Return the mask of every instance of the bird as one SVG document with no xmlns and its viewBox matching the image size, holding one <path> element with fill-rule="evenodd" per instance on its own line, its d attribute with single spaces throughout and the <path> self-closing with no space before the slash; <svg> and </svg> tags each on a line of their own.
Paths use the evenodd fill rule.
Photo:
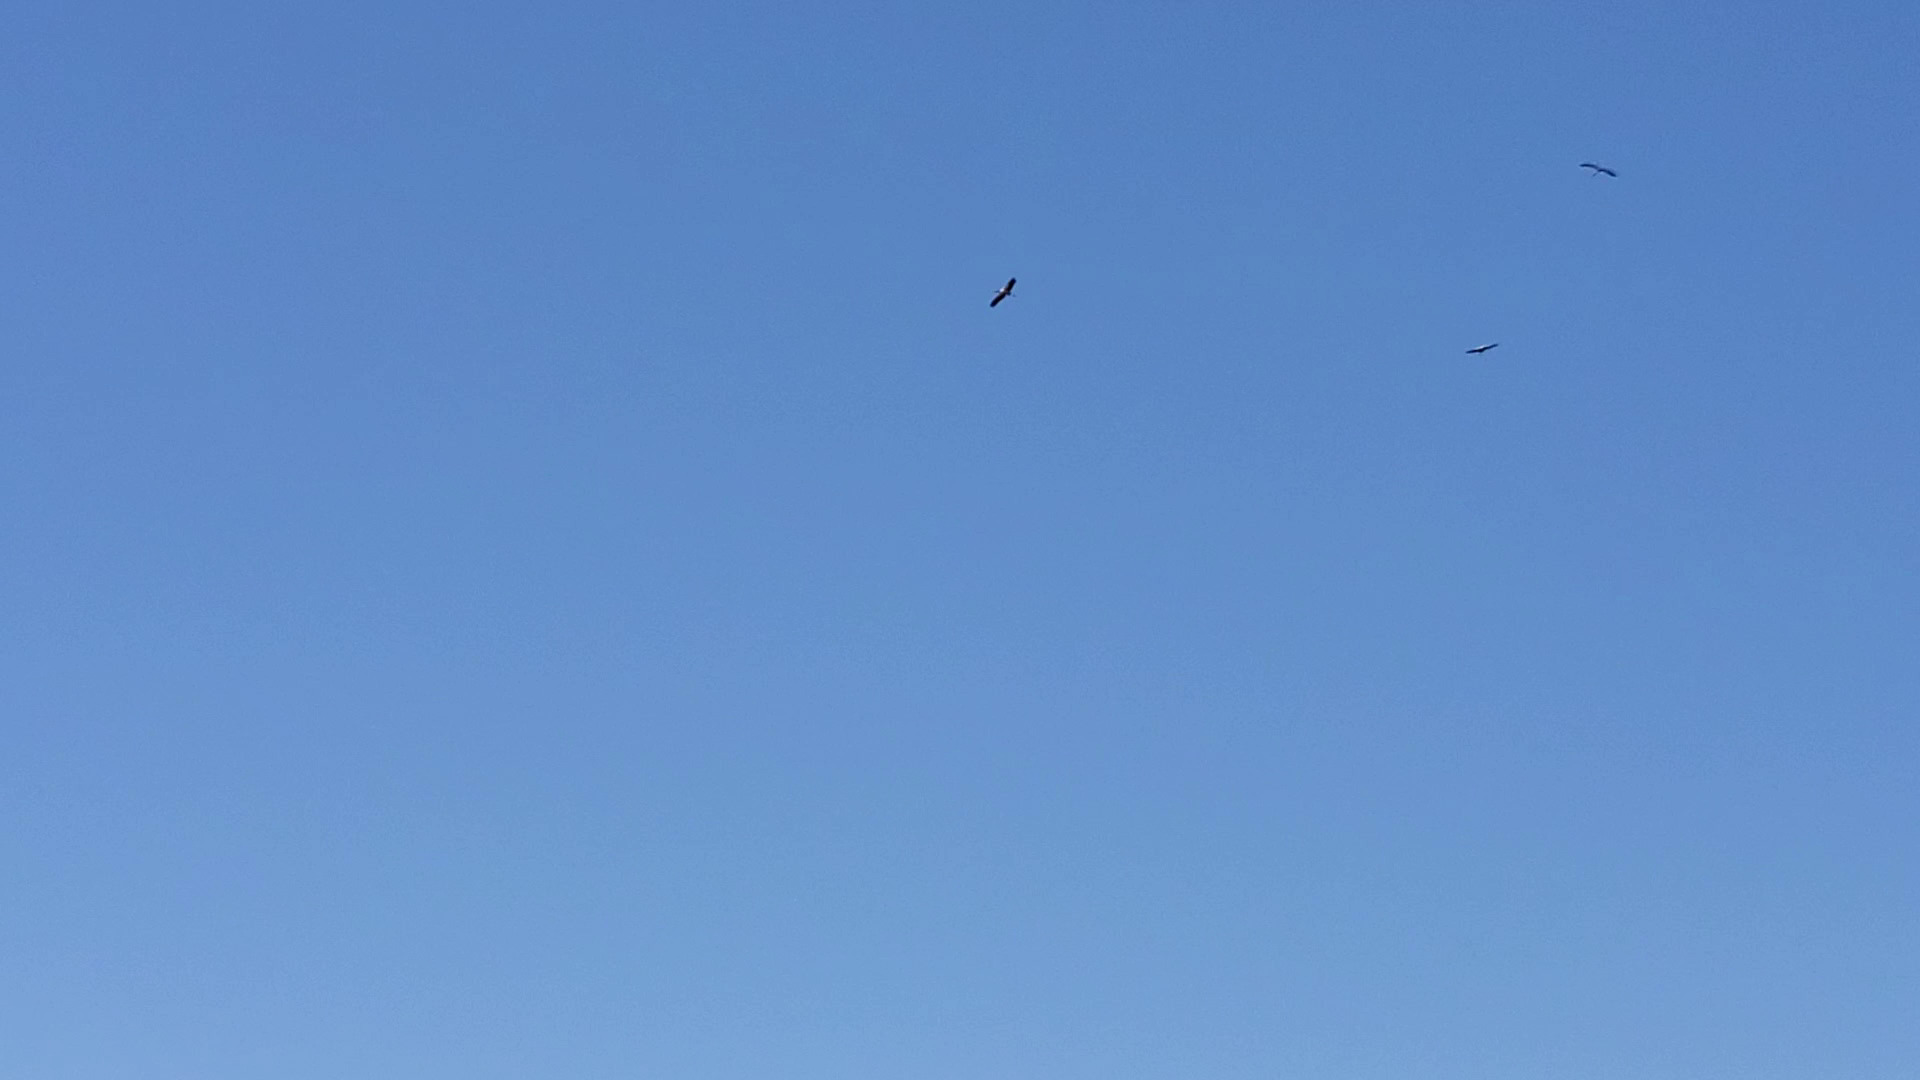
<svg viewBox="0 0 1920 1080">
<path fill-rule="evenodd" d="M 1017 279 L 1010 277 L 1006 284 L 999 289 L 990 301 L 990 308 L 995 307 L 1004 300 L 1013 295 L 1013 290 Z"/>
<path fill-rule="evenodd" d="M 1583 162 L 1580 167 L 1592 170 L 1589 176 L 1596 177 L 1604 174 L 1609 177 L 1616 177 L 1619 175 L 1614 170 L 1594 162 Z"/>
<path fill-rule="evenodd" d="M 1483 354 L 1498 346 L 1499 342 L 1494 342 L 1467 349 L 1465 353 L 1477 355 Z"/>
</svg>

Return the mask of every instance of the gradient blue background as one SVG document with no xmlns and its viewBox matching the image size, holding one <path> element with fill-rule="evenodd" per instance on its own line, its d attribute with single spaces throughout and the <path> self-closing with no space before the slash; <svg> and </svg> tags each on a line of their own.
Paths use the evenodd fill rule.
<svg viewBox="0 0 1920 1080">
<path fill-rule="evenodd" d="M 1920 435 L 1920 5 L 1817 4 L 339 4 L 294 15 L 247 4 L 14 4 L 0 58 L 0 1068 L 30 1078 L 1473 1078 L 1910 1078 L 1920 1060 Z"/>
</svg>

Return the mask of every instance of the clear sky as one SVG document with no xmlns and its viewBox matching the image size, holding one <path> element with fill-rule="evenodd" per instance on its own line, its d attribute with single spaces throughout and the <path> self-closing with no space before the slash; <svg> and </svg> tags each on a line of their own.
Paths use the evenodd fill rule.
<svg viewBox="0 0 1920 1080">
<path fill-rule="evenodd" d="M 1858 3 L 338 4 L 293 15 L 267 4 L 26 3 L 10 6 L 0 59 L 0 1050 L 7 1074 L 44 1080 L 336 1078 L 1675 1080 L 1914 1076 L 1920 1008 L 1920 4 Z"/>
</svg>

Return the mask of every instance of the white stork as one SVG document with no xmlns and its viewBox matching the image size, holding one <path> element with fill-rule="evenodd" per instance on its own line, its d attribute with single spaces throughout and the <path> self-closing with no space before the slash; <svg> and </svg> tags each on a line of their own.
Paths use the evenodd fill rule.
<svg viewBox="0 0 1920 1080">
<path fill-rule="evenodd" d="M 1592 170 L 1589 177 L 1597 177 L 1601 175 L 1617 178 L 1618 174 L 1612 169 L 1594 162 L 1583 162 L 1580 167 Z"/>
<path fill-rule="evenodd" d="M 1499 346 L 1499 342 L 1494 342 L 1475 347 L 1465 350 L 1467 354 L 1481 355 Z"/>
<path fill-rule="evenodd" d="M 1004 300 L 1013 295 L 1013 290 L 1017 279 L 1010 277 L 1007 283 L 999 289 L 990 301 L 990 308 L 995 307 Z"/>
</svg>

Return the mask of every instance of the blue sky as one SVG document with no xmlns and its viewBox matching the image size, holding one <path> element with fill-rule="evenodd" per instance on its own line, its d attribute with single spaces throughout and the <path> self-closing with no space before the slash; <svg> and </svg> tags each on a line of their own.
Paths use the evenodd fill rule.
<svg viewBox="0 0 1920 1080">
<path fill-rule="evenodd" d="M 0 48 L 0 334 L 0 862 L 0 1030 L 13 1071 L 34 1077 L 1347 1078 L 1907 1077 L 1920 1057 L 1920 735 L 1920 364 L 1919 7 L 1833 4 L 689 5 L 344 4 L 300 14 L 243 5 L 17 5 Z"/>
</svg>

